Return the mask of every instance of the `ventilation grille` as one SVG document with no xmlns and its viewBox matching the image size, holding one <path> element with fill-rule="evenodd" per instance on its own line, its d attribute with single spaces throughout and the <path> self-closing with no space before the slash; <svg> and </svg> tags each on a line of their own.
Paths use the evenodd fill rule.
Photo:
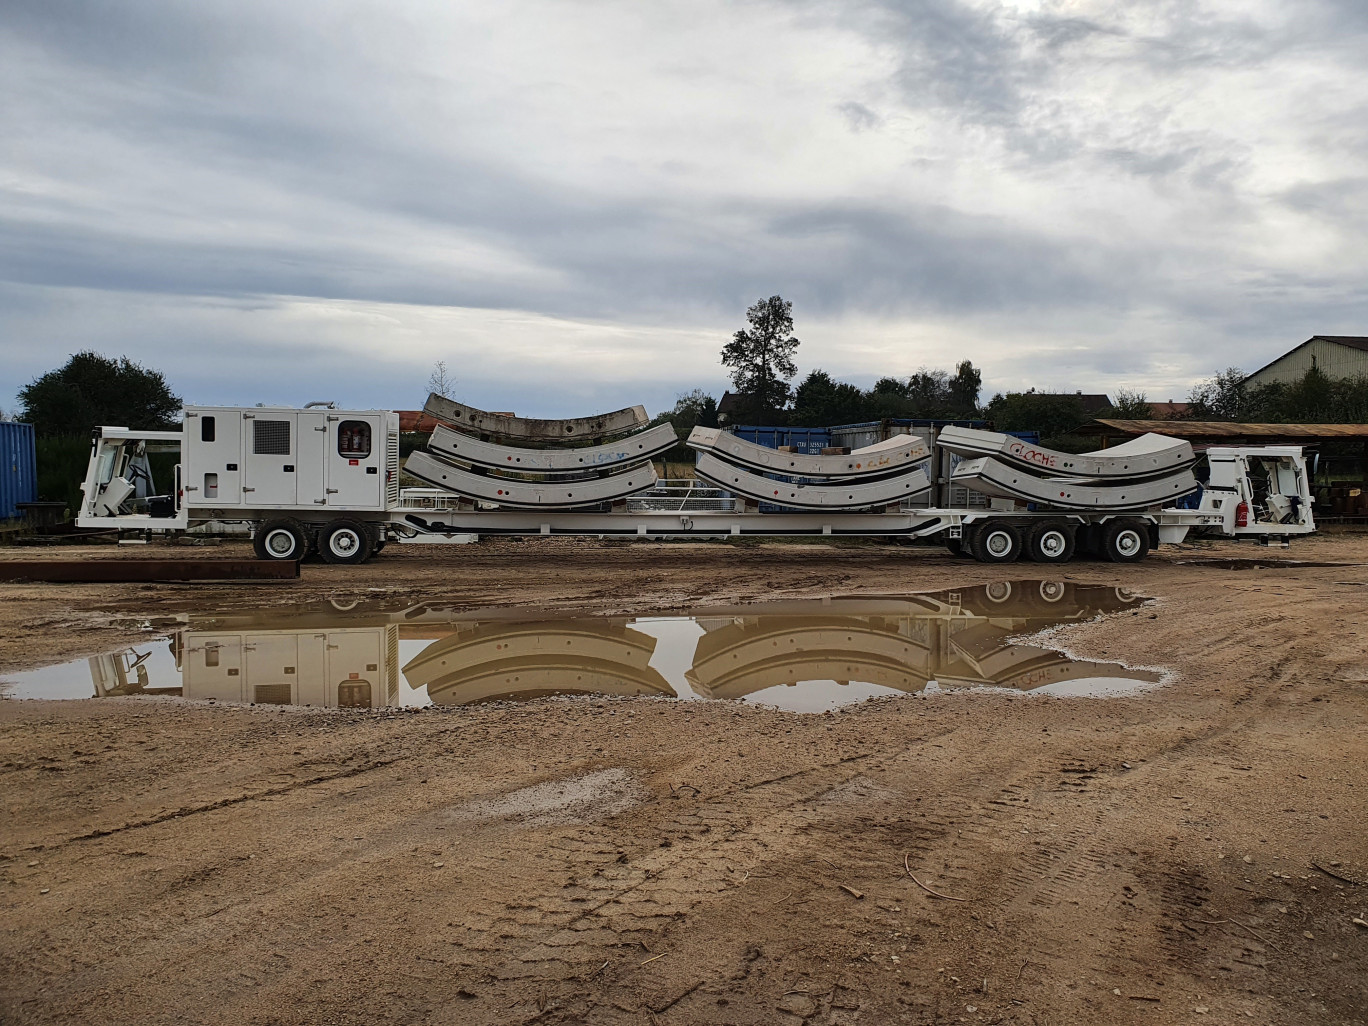
<svg viewBox="0 0 1368 1026">
<path fill-rule="evenodd" d="M 290 422 L 281 420 L 255 420 L 254 425 L 254 455 L 277 455 L 286 456 L 290 455 Z"/>
<path fill-rule="evenodd" d="M 291 704 L 291 685 L 287 683 L 279 684 L 254 685 L 254 700 L 257 704 L 280 705 L 286 705 Z"/>
<path fill-rule="evenodd" d="M 386 507 L 390 508 L 399 504 L 399 469 L 400 465 L 399 446 L 399 434 L 390 432 L 387 439 L 386 466 Z"/>
</svg>

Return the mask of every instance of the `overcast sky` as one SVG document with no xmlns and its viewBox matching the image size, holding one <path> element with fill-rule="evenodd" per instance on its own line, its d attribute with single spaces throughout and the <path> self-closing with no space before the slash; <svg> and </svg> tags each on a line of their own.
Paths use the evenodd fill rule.
<svg viewBox="0 0 1368 1026">
<path fill-rule="evenodd" d="M 350 406 L 419 406 L 433 361 L 445 359 L 463 402 L 530 415 L 576 415 L 643 401 L 654 413 L 690 387 L 725 388 L 717 353 L 755 299 L 777 293 L 794 302 L 800 375 L 817 366 L 858 384 L 972 358 L 990 388 L 1140 389 L 1156 400 L 1184 399 L 1192 382 L 1230 364 L 1252 370 L 1313 334 L 1368 334 L 1368 4 L 1358 0 L 968 0 L 405 3 L 0 0 L 0 408 L 30 379 L 85 347 L 159 367 L 188 402 L 245 404 L 337 399 Z"/>
</svg>

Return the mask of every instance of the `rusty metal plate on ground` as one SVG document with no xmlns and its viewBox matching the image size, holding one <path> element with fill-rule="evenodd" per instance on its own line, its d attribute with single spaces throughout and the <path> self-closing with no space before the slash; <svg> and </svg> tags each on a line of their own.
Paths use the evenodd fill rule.
<svg viewBox="0 0 1368 1026">
<path fill-rule="evenodd" d="M 299 575 L 299 562 L 245 559 L 105 559 L 101 560 L 0 560 L 0 580 L 11 581 L 93 583 L 297 579 Z"/>
</svg>

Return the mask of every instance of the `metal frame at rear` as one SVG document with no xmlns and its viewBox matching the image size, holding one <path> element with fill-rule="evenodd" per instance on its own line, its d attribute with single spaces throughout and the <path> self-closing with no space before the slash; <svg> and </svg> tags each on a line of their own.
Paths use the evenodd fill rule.
<svg viewBox="0 0 1368 1026">
<path fill-rule="evenodd" d="M 887 474 L 930 458 L 931 450 L 920 437 L 902 435 L 844 455 L 811 455 L 786 452 L 749 442 L 716 428 L 694 427 L 687 441 L 688 446 L 700 452 L 718 454 L 727 460 L 760 473 L 775 473 L 793 476 L 851 478 Z"/>
<path fill-rule="evenodd" d="M 679 443 L 677 436 L 670 424 L 663 424 L 612 443 L 576 449 L 532 449 L 500 445 L 438 425 L 430 437 L 428 450 L 484 467 L 534 473 L 578 473 L 612 467 L 621 467 L 659 455 Z"/>
</svg>

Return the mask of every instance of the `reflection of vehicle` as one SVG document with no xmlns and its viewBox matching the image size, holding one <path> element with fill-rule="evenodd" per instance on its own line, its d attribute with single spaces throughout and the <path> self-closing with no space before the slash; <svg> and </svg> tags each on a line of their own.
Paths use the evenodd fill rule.
<svg viewBox="0 0 1368 1026">
<path fill-rule="evenodd" d="M 829 603 L 821 614 L 772 616 L 750 615 L 709 619 L 687 677 L 696 692 L 712 698 L 738 698 L 771 687 L 815 680 L 858 681 L 910 692 L 920 690 L 932 679 L 942 686 L 995 686 L 1031 690 L 1062 681 L 1104 677 L 1158 680 L 1158 675 L 1129 670 L 1117 664 L 1076 661 L 1057 651 L 1010 643 L 1010 638 L 1070 619 L 1082 619 L 1139 604 L 1138 600 L 1115 589 L 1058 582 L 1027 582 L 1027 586 L 998 581 L 980 588 L 915 597 L 900 603 L 882 602 L 876 610 L 857 600 Z"/>
<path fill-rule="evenodd" d="M 437 704 L 466 704 L 503 699 L 526 699 L 560 694 L 651 695 L 675 697 L 675 691 L 649 663 L 657 640 L 618 621 L 585 618 L 551 622 L 510 623 L 506 622 L 460 624 L 455 632 L 431 644 L 403 668 L 411 686 L 427 686 L 429 697 Z"/>
<path fill-rule="evenodd" d="M 426 605 L 385 611 L 362 605 L 343 611 L 324 604 L 286 614 L 230 614 L 196 617 L 170 641 L 178 681 L 172 682 L 157 652 L 128 652 L 89 660 L 96 694 L 177 694 L 200 700 L 372 709 L 401 704 L 403 686 L 424 689 L 432 703 L 456 705 L 579 694 L 674 697 L 690 688 L 700 697 L 739 698 L 774 687 L 812 681 L 856 682 L 907 692 L 919 691 L 934 679 L 942 687 L 992 685 L 1027 690 L 1081 678 L 1158 679 L 1114 664 L 1074 661 L 1061 653 L 1013 642 L 1016 637 L 1056 624 L 1135 607 L 1143 601 L 1124 589 L 1053 581 L 1003 582 L 906 598 L 803 601 L 711 609 L 678 631 L 624 618 L 579 617 L 553 620 L 481 619 Z M 400 643 L 427 643 L 400 668 Z"/>
<path fill-rule="evenodd" d="M 181 694 L 181 688 L 172 686 L 152 687 L 146 663 L 151 658 L 152 652 L 138 653 L 134 648 L 123 651 L 90 657 L 89 664 L 96 697 L 136 695 Z"/>
<path fill-rule="evenodd" d="M 391 540 L 452 542 L 480 535 L 587 535 L 604 537 L 871 536 L 934 539 L 985 562 L 1065 563 L 1082 551 L 1118 562 L 1136 561 L 1161 542 L 1180 542 L 1193 530 L 1266 541 L 1314 531 L 1306 465 L 1298 447 L 1208 449 L 1209 482 L 1193 506 L 1173 506 L 1198 489 L 1189 443 L 1157 435 L 1091 454 L 1054 453 L 993 432 L 945 428 L 932 449 L 908 435 L 842 456 L 798 456 L 751 445 L 715 429 L 697 429 L 689 442 L 699 451 L 698 477 L 719 486 L 706 506 L 663 508 L 647 494 L 658 482 L 650 459 L 673 445 L 669 426 L 649 427 L 641 407 L 570 421 L 535 421 L 478 411 L 433 395 L 428 414 L 467 433 L 440 427 L 426 451 L 411 454 L 405 471 L 433 486 L 424 496 L 399 490 L 399 416 L 393 412 L 251 407 L 187 407 L 183 432 L 143 432 L 101 427 L 88 464 L 78 526 L 174 531 L 208 520 L 249 524 L 261 559 L 298 560 L 314 550 L 331 563 L 361 563 Z M 917 500 L 932 484 L 919 464 L 952 453 L 983 456 L 959 462 L 950 480 L 992 497 L 990 507 L 925 507 Z M 155 496 L 148 452 L 179 450 L 174 486 Z M 528 448 L 527 441 L 580 446 Z"/>
<path fill-rule="evenodd" d="M 378 708 L 395 704 L 398 697 L 398 628 L 394 625 L 320 630 L 266 630 L 216 633 L 188 631 L 182 636 L 183 697 L 263 704 L 291 704 L 330 708 Z"/>
</svg>

